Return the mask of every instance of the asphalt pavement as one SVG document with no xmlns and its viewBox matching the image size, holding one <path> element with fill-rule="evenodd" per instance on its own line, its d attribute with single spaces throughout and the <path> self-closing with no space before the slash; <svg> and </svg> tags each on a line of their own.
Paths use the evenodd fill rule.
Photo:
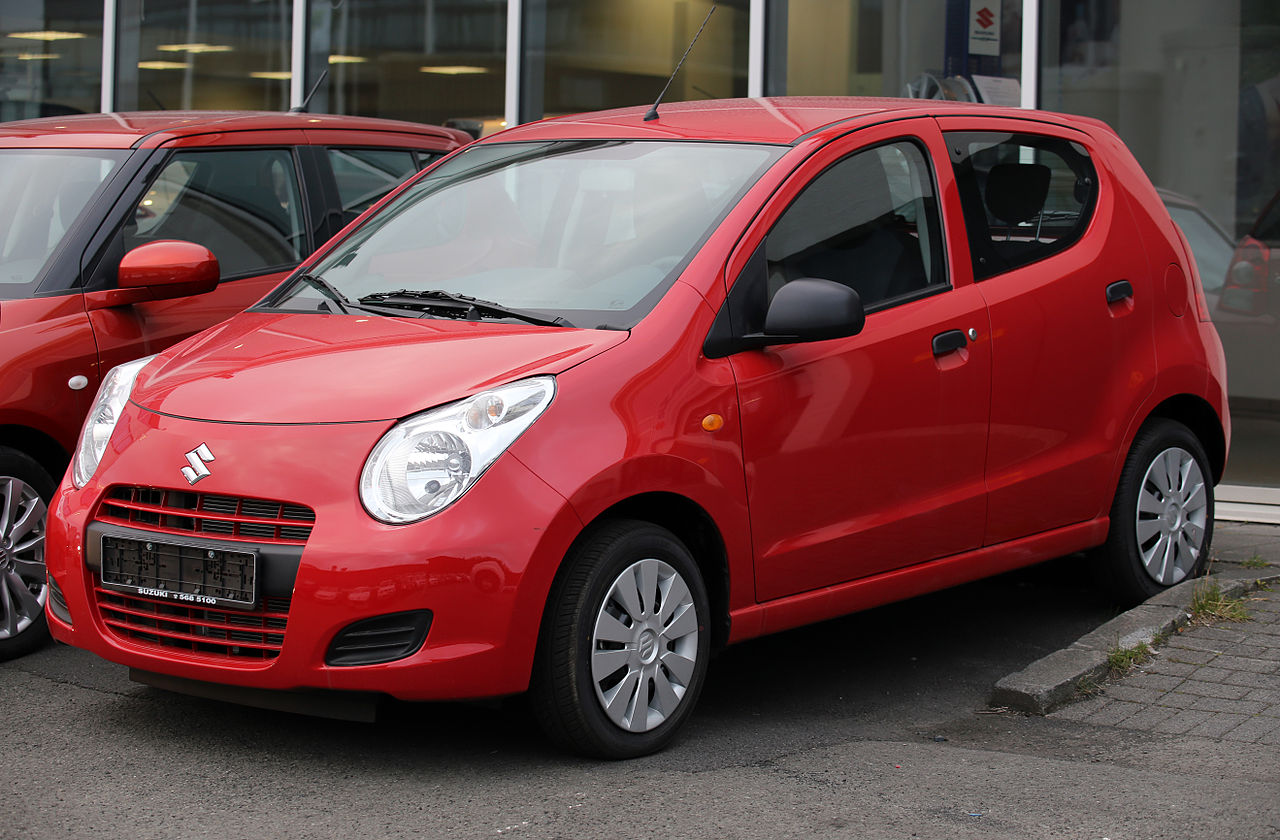
<svg viewBox="0 0 1280 840">
<path fill-rule="evenodd" d="M 1007 838 L 1019 840 L 1255 840 L 1280 837 L 1280 749 L 1275 745 L 1276 591 L 1242 590 L 1251 621 L 1176 628 L 1154 646 L 1155 655 L 1119 681 L 1095 680 L 1044 715 L 991 704 L 994 687 L 1118 620 L 1138 621 L 1143 612 L 1119 616 L 1087 583 L 1078 555 L 927 596 L 733 646 L 712 662 L 709 684 L 684 736 L 661 754 L 626 762 L 585 761 L 553 751 L 514 705 L 399 704 L 374 725 L 322 720 L 176 695 L 128 682 L 127 669 L 60 645 L 0 665 L 0 791 L 0 840 L 61 840 L 110 834 L 135 838 L 592 838 L 636 835 L 755 840 L 787 838 Z M 1280 574 L 1280 528 L 1218 523 L 1214 574 L 1248 581 Z M 1103 648 L 1146 631 L 1135 623 Z"/>
</svg>

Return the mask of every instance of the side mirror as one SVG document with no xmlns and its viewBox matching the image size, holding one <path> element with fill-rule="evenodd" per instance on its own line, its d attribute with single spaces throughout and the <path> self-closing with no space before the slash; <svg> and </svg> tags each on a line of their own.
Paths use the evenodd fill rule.
<svg viewBox="0 0 1280 840">
<path fill-rule="evenodd" d="M 865 312 L 858 293 L 850 287 L 829 280 L 814 278 L 801 278 L 786 283 L 776 292 L 767 311 L 763 334 L 748 337 L 763 344 L 802 343 L 851 336 L 860 332 L 865 324 Z"/>
<path fill-rule="evenodd" d="M 216 288 L 220 275 L 218 261 L 209 249 L 196 243 L 176 240 L 157 240 L 137 247 L 125 254 L 120 263 L 117 276 L 117 285 L 129 302 L 170 299 L 206 293 Z"/>
</svg>

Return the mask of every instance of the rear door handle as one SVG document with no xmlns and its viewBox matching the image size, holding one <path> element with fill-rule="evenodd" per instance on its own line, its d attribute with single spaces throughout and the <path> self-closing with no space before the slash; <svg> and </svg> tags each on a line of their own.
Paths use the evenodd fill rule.
<svg viewBox="0 0 1280 840">
<path fill-rule="evenodd" d="M 1133 288 L 1130 282 L 1126 280 L 1112 282 L 1106 288 L 1106 299 L 1108 304 L 1118 303 L 1123 300 L 1132 298 L 1134 293 Z"/>
<path fill-rule="evenodd" d="M 954 329 L 935 335 L 932 340 L 932 351 L 935 356 L 942 356 L 966 347 L 967 339 L 964 333 L 958 329 Z"/>
</svg>

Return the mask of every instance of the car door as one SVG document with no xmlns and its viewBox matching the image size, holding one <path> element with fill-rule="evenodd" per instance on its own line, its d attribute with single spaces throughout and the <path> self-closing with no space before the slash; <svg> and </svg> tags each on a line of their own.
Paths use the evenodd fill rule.
<svg viewBox="0 0 1280 840">
<path fill-rule="evenodd" d="M 103 369 L 165 348 L 254 304 L 284 278 L 314 248 L 313 217 L 320 215 L 309 202 L 296 148 L 301 132 L 245 133 L 236 146 L 210 146 L 207 138 L 188 138 L 162 156 L 142 194 L 122 209 L 84 297 L 98 342 Z M 114 270 L 123 254 L 144 243 L 167 239 L 191 241 L 208 247 L 218 259 L 222 277 L 215 291 L 201 295 L 121 306 L 113 305 Z"/>
<path fill-rule="evenodd" d="M 958 204 L 940 211 L 939 196 L 954 196 L 949 172 L 933 163 L 947 158 L 934 122 L 919 120 L 865 129 L 829 144 L 802 165 L 756 221 L 738 252 L 750 254 L 734 285 L 763 272 L 766 300 L 783 284 L 800 277 L 818 277 L 849 285 L 859 292 L 867 312 L 864 330 L 852 337 L 744 351 L 730 356 L 741 399 L 743 447 L 757 577 L 757 598 L 762 601 L 872 575 L 980 546 L 985 513 L 984 467 L 989 393 L 989 337 L 985 303 L 964 272 L 953 272 L 946 256 L 964 242 L 947 242 L 941 218 L 959 218 Z"/>
<path fill-rule="evenodd" d="M 995 544 L 1087 520 L 1106 513 L 1114 488 L 1111 484 L 1129 420 L 1154 385 L 1155 365 L 1152 308 L 1157 297 L 1138 230 L 1111 174 L 1085 134 L 1037 122 L 946 117 L 939 119 L 952 161 L 966 221 L 973 271 L 990 312 L 992 368 L 991 427 L 987 465 L 989 504 L 986 544 Z"/>
</svg>

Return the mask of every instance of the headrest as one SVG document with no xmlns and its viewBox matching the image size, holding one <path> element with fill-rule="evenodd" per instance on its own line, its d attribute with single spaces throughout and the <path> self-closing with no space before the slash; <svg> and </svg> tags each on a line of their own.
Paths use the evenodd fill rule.
<svg viewBox="0 0 1280 840">
<path fill-rule="evenodd" d="M 998 219 L 1008 224 L 1018 224 L 1034 218 L 1043 208 L 1047 197 L 1051 173 L 1049 167 L 1042 164 L 1026 163 L 1001 163 L 992 167 L 987 177 L 985 200 L 988 209 Z"/>
</svg>

